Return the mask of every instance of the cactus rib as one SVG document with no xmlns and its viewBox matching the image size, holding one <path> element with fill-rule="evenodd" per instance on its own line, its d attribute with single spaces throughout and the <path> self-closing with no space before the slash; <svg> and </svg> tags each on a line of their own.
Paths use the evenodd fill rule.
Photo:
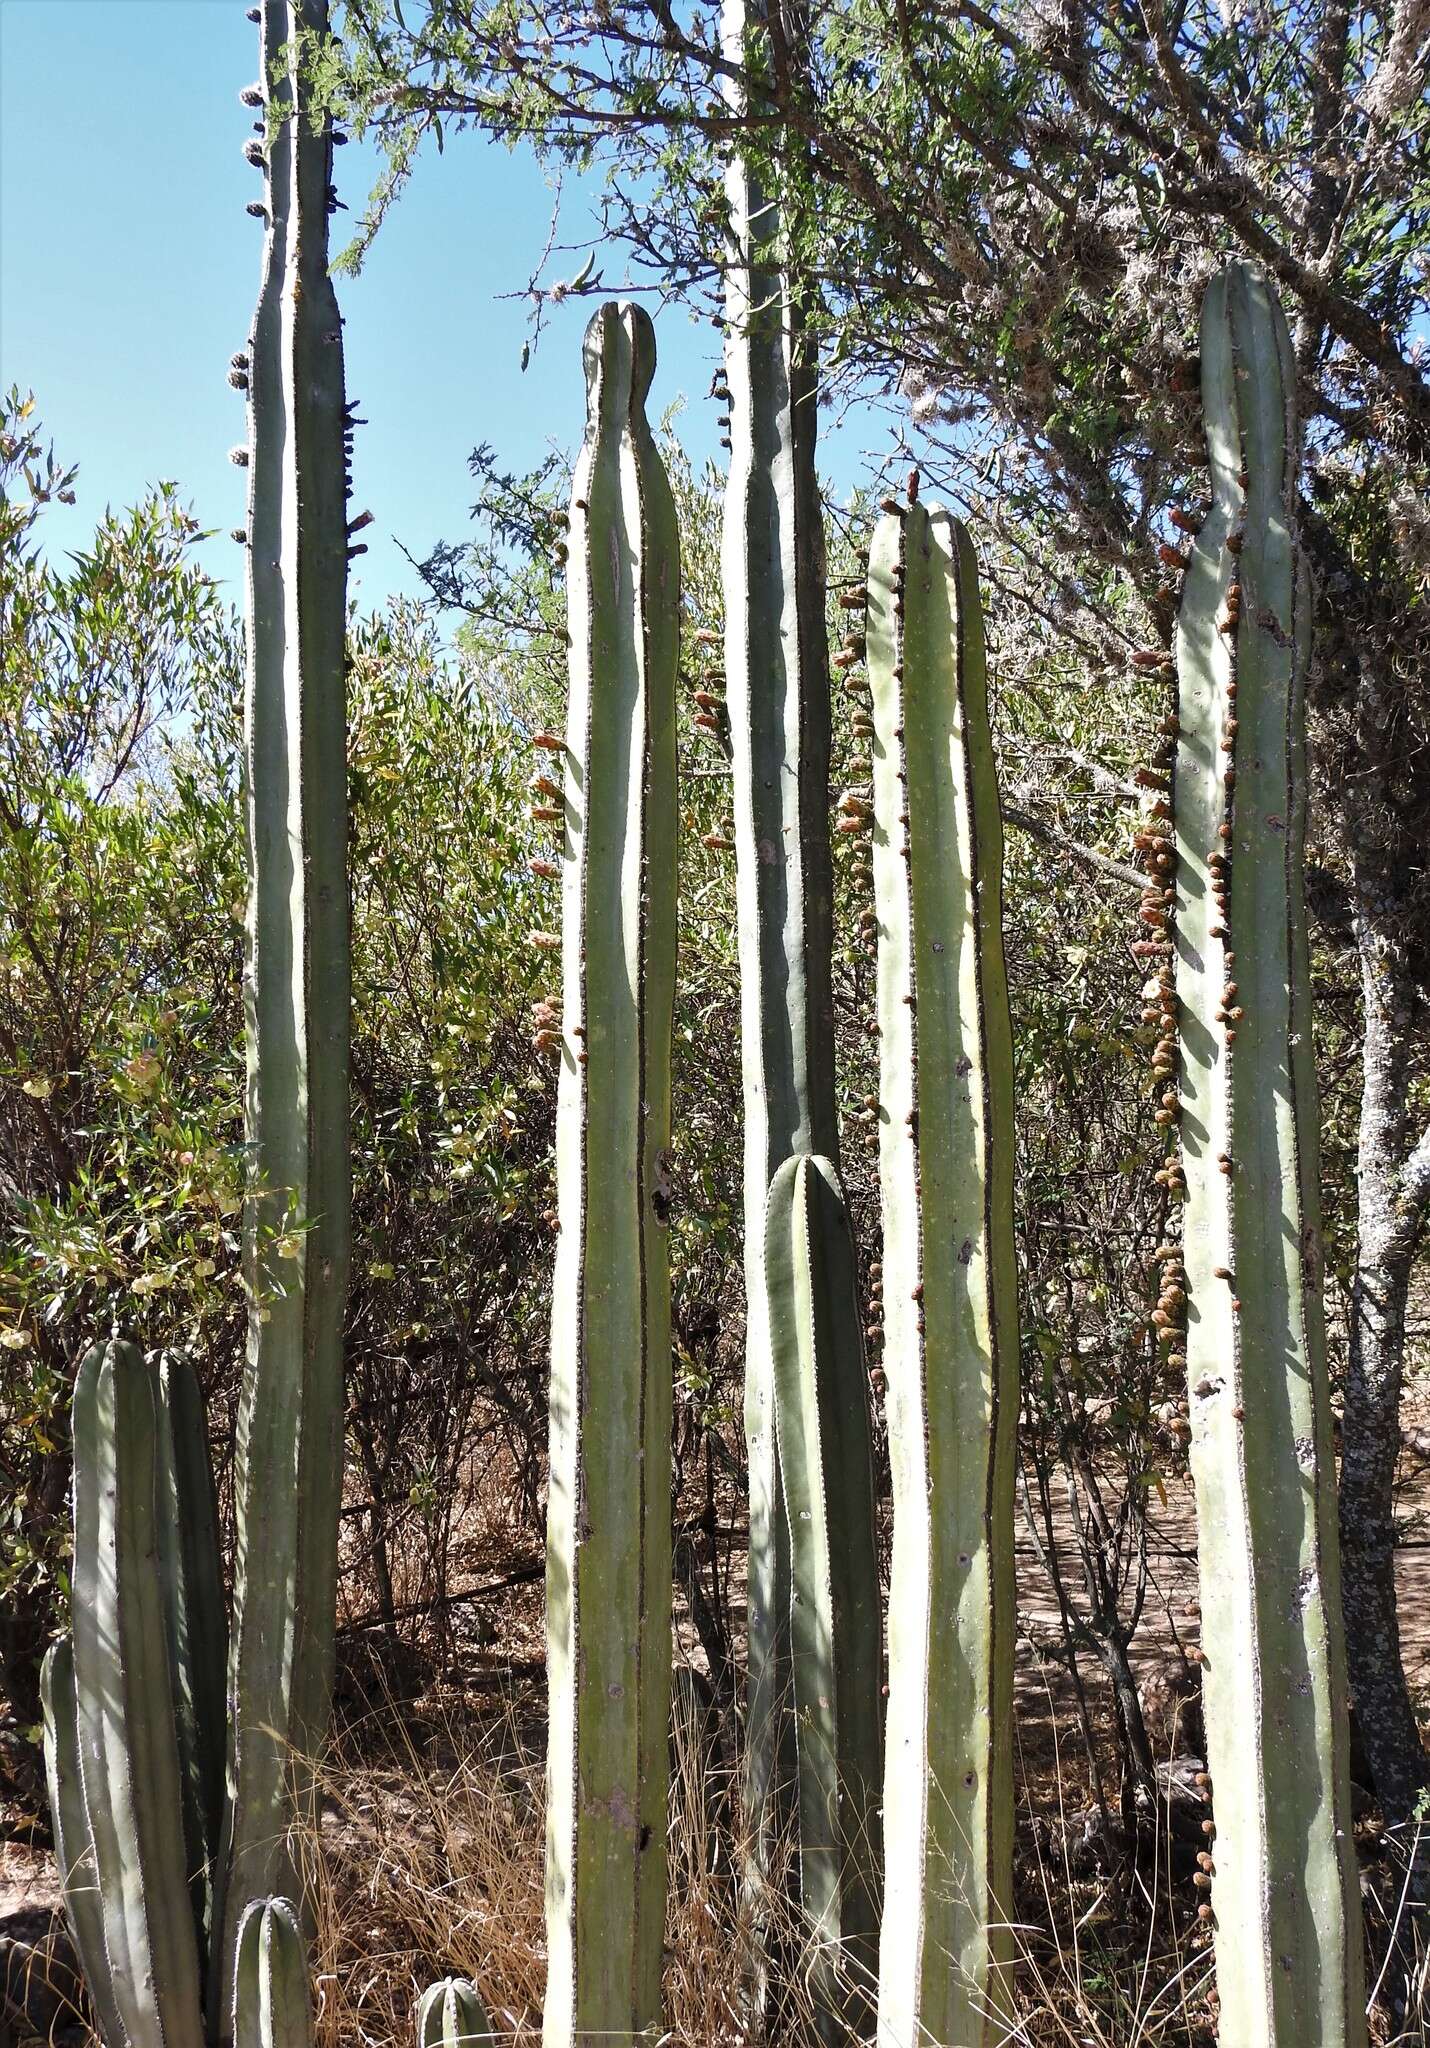
<svg viewBox="0 0 1430 2048">
<path fill-rule="evenodd" d="M 331 1681 L 342 1432 L 342 1326 L 349 1252 L 347 827 L 344 652 L 346 573 L 342 327 L 328 273 L 327 227 L 332 132 L 308 119 L 298 37 L 327 33 L 328 0 L 263 0 L 261 27 L 264 67 L 279 113 L 267 164 L 269 204 L 262 283 L 250 345 L 249 659 L 246 686 L 247 819 L 252 873 L 245 986 L 248 1057 L 247 1123 L 252 1165 L 247 1237 L 250 1320 L 235 1477 L 238 1536 L 231 1685 L 234 1709 L 221 1925 L 226 1956 L 247 1903 L 275 1891 L 286 1872 L 290 1795 L 325 1733 Z M 231 2003 L 224 1988 L 217 2006 L 226 2026 Z"/>
<path fill-rule="evenodd" d="M 429 1987 L 420 2000 L 416 2017 L 417 2048 L 479 2048 L 479 2044 L 495 2042 L 496 2034 L 474 1985 L 464 1979 L 449 1977 Z"/>
<path fill-rule="evenodd" d="M 868 649 L 874 720 L 874 878 L 877 915 L 885 1371 L 894 1502 L 889 1617 L 889 1699 L 884 1801 L 886 1907 L 880 1941 L 879 2048 L 912 2048 L 928 2039 L 973 2048 L 1005 2038 L 1012 1868 L 1011 1724 L 1014 1632 L 1013 1531 L 1018 1344 L 1012 1174 L 1014 1144 L 1012 1045 L 1001 933 L 1001 818 L 987 711 L 982 618 L 974 553 L 966 529 L 944 509 L 914 502 L 878 522 L 869 565 Z"/>
<path fill-rule="evenodd" d="M 610 304 L 598 311 L 585 335 L 588 423 L 573 486 L 568 577 L 570 690 L 565 786 L 562 1042 L 557 1114 L 558 1246 L 552 1315 L 551 1462 L 547 1563 L 550 1741 L 547 1842 L 548 1981 L 543 2038 L 548 2048 L 597 2037 L 627 2043 L 659 2019 L 665 1899 L 671 1588 L 669 1449 L 672 1392 L 666 1184 L 676 917 L 675 690 L 680 560 L 674 503 L 643 409 L 654 369 L 654 330 L 641 308 Z"/>
<path fill-rule="evenodd" d="M 235 2048 L 312 2048 L 313 2032 L 306 1949 L 297 1911 L 288 1900 L 277 1898 L 250 1902 L 239 1923 L 233 1974 L 232 2038 Z"/>
<path fill-rule="evenodd" d="M 791 1649 L 798 1771 L 800 1900 L 816 1950 L 809 1976 L 821 2039 L 836 2044 L 864 2039 L 877 1953 L 879 1913 L 881 1718 L 881 1608 L 875 1535 L 869 1412 L 852 1241 L 838 1171 L 823 1157 L 799 1154 L 782 1163 L 770 1188 L 764 1237 L 779 1462 L 788 1521 L 791 1564 Z"/>
<path fill-rule="evenodd" d="M 1305 795 L 1303 692 L 1309 631 L 1308 589 L 1295 538 L 1297 439 L 1292 345 L 1274 293 L 1259 269 L 1234 262 L 1208 286 L 1201 323 L 1202 392 L 1215 495 L 1191 555 L 1177 633 L 1180 728 L 1173 789 L 1177 848 L 1176 961 L 1185 1198 L 1186 1342 L 1201 1563 L 1204 1701 L 1216 1831 L 1211 1891 L 1225 2048 L 1362 2048 L 1366 2037 L 1358 1886 L 1350 1821 L 1333 1456 L 1322 1318 L 1315 1089 L 1302 871 Z"/>
<path fill-rule="evenodd" d="M 789 1563 L 775 1442 L 769 1302 L 763 1259 L 764 1218 L 770 1185 L 781 1162 L 801 1151 L 838 1160 L 832 988 L 832 870 L 828 794 L 830 723 L 823 530 L 815 465 L 817 354 L 806 333 L 800 301 L 778 263 L 779 216 L 749 161 L 736 152 L 727 167 L 726 361 L 731 447 L 722 544 L 727 689 L 732 759 L 745 1128 L 744 1195 L 747 1312 L 745 1402 L 750 1508 L 745 1818 L 752 1854 L 749 1913 L 759 1947 L 760 1891 L 794 1774 L 789 1717 Z M 727 58 L 741 70 L 764 23 L 764 0 L 724 0 L 721 41 Z M 765 1994 L 757 1980 L 751 1987 L 753 2005 L 762 2011 Z M 725 88 L 740 105 L 742 88 L 731 78 Z M 749 1960 L 758 1981 L 764 1968 L 757 1954 Z"/>
</svg>

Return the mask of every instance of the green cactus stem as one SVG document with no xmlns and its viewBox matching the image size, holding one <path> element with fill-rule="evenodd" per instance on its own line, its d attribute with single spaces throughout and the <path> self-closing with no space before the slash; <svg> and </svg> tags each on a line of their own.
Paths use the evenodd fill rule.
<svg viewBox="0 0 1430 2048">
<path fill-rule="evenodd" d="M 665 1906 L 671 1591 L 670 1450 L 672 1383 L 668 1249 L 670 1062 L 676 935 L 676 727 L 679 561 L 675 504 L 644 413 L 656 359 L 651 321 L 638 306 L 606 304 L 586 330 L 587 429 L 573 484 L 568 575 L 570 697 L 565 757 L 562 1042 L 557 1114 L 558 1241 L 552 1318 L 551 1463 L 547 1560 L 549 1714 L 546 2048 L 598 2040 L 627 2045 L 658 2023 Z"/>
<path fill-rule="evenodd" d="M 745 1120 L 744 1201 L 747 1310 L 745 1408 L 750 1497 L 745 1822 L 752 1853 L 747 1904 L 759 1949 L 760 1893 L 778 1835 L 784 1831 L 795 1773 L 789 1712 L 789 1561 L 777 1466 L 768 1289 L 762 1253 L 766 1202 L 777 1168 L 797 1152 L 838 1160 L 832 988 L 832 873 L 828 783 L 831 741 L 823 528 L 815 464 L 817 353 L 807 336 L 799 299 L 779 265 L 779 217 L 749 162 L 736 153 L 727 168 L 726 344 L 731 446 L 722 547 L 727 691 L 732 760 Z M 728 61 L 742 67 L 765 32 L 763 0 L 725 0 L 721 36 Z M 751 1956 L 753 2007 L 763 2010 L 762 1964 Z M 732 80 L 727 87 L 738 108 L 742 92 Z"/>
<path fill-rule="evenodd" d="M 1180 730 L 1175 761 L 1175 976 L 1179 1023 L 1187 1365 L 1200 1546 L 1204 1703 L 1216 1833 L 1210 1875 L 1224 2048 L 1362 2048 L 1366 2038 L 1359 1892 L 1351 1825 L 1333 1456 L 1321 1300 L 1316 1099 L 1303 887 L 1305 674 L 1310 630 L 1308 581 L 1296 542 L 1298 440 L 1292 344 L 1275 294 L 1258 268 L 1233 262 L 1208 287 L 1201 323 L 1202 389 L 1214 502 L 1192 550 L 1177 630 Z"/>
<path fill-rule="evenodd" d="M 877 1958 L 880 1850 L 879 1783 L 883 1752 L 880 1690 L 881 1606 L 875 1533 L 869 1410 L 852 1239 L 838 1173 L 828 1159 L 801 1154 L 782 1163 L 770 1189 L 764 1238 L 778 1450 L 791 1556 L 791 1644 L 797 1753 L 800 1897 L 815 1952 L 805 1977 L 814 1996 L 820 2040 L 841 2045 L 866 2039 Z"/>
<path fill-rule="evenodd" d="M 235 2048 L 313 2048 L 311 2000 L 305 1942 L 296 1908 L 283 1898 L 251 1902 L 239 1923 L 233 1979 L 232 2037 Z"/>
<path fill-rule="evenodd" d="M 416 2018 L 417 2048 L 478 2048 L 478 2044 L 495 2043 L 497 2036 L 474 1985 L 465 1979 L 450 1977 L 429 1987 L 420 2000 Z"/>
<path fill-rule="evenodd" d="M 185 1355 L 171 1351 L 159 1359 L 158 1392 L 164 1426 L 156 1433 L 158 1554 L 168 1622 L 174 1721 L 179 1754 L 197 1936 L 201 1955 L 209 1954 L 214 1870 L 220 1844 L 224 1801 L 227 1713 L 226 1675 L 228 1636 L 216 1491 L 209 1449 L 205 1404 L 194 1367 Z"/>
<path fill-rule="evenodd" d="M 868 650 L 873 702 L 874 883 L 877 916 L 884 1348 L 893 1493 L 888 1714 L 884 1793 L 885 1909 L 879 1954 L 879 2048 L 918 2048 L 927 2041 L 983 2048 L 1007 2038 L 1012 1880 L 1013 1523 L 1019 1344 L 1013 1216 L 1013 1058 L 1001 931 L 1002 841 L 999 799 L 987 710 L 983 628 L 975 555 L 966 529 L 945 510 L 911 500 L 877 525 L 869 569 Z"/>
<path fill-rule="evenodd" d="M 84 1808 L 72 1645 L 68 1637 L 51 1645 L 42 1664 L 41 1687 L 47 1784 L 58 1870 L 74 1944 L 101 2039 L 108 2048 L 125 2048 L 126 2037 L 114 1988 L 104 1929 L 104 1916 L 90 1827 Z"/>
<path fill-rule="evenodd" d="M 91 1347 L 78 1370 L 72 1412 L 74 1456 L 73 1670 L 80 1794 L 89 1851 L 76 1859 L 78 1844 L 65 1848 L 66 1860 L 94 1873 L 101 1917 L 105 1963 L 92 1976 L 97 2010 L 110 1992 L 119 2029 L 108 2048 L 174 2048 L 203 2041 L 201 1972 L 170 1661 L 171 1620 L 164 1572 L 154 1568 L 161 1541 L 159 1435 L 164 1426 L 155 1372 L 136 1345 L 119 1341 Z M 67 1726 L 49 1761 L 63 1836 L 78 1833 L 78 1807 L 65 1769 L 71 1753 Z M 73 1908 L 76 1931 L 95 1965 L 88 1909 Z M 52 1692 L 56 1734 L 68 1718 L 68 1705 Z"/>
<path fill-rule="evenodd" d="M 331 1685 L 343 1412 L 342 1329 L 349 1259 L 347 822 L 344 649 L 347 555 L 342 327 L 327 267 L 331 130 L 310 120 L 296 38 L 327 33 L 328 0 L 264 0 L 261 18 L 263 72 L 277 103 L 267 158 L 268 212 L 262 282 L 249 349 L 249 652 L 246 691 L 246 775 L 251 879 L 245 988 L 248 1058 L 247 1126 L 252 1175 L 246 1233 L 250 1321 L 236 1460 L 237 1546 L 231 1688 L 234 1709 L 222 1926 L 226 1954 L 248 1903 L 288 1886 L 287 1828 L 310 1761 L 325 1737 Z M 226 2025 L 231 2006 L 225 1986 L 218 2007 Z"/>
</svg>

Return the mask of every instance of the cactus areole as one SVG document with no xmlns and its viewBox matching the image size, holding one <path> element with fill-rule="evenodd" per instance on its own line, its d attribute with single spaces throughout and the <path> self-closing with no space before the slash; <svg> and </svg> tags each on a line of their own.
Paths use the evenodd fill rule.
<svg viewBox="0 0 1430 2048">
<path fill-rule="evenodd" d="M 297 61 L 298 35 L 327 33 L 328 0 L 263 0 L 261 26 L 264 89 L 271 93 L 263 276 L 249 348 L 249 591 L 246 696 L 246 794 L 251 874 L 246 959 L 247 1131 L 251 1168 L 246 1240 L 250 1317 L 235 1474 L 237 1521 L 228 1842 L 221 1924 L 228 1953 L 247 1904 L 288 1887 L 286 1834 L 294 1787 L 325 1737 L 331 1688 L 343 1415 L 342 1332 L 349 1258 L 348 1042 L 349 1038 L 345 648 L 346 563 L 345 408 L 341 322 L 327 266 L 331 125 L 314 130 Z"/>
<path fill-rule="evenodd" d="M 550 1482 L 547 1561 L 549 1715 L 546 2048 L 593 2041 L 629 2044 L 658 2023 L 665 1910 L 671 1584 L 670 1463 L 672 1373 L 667 1232 L 670 1060 L 676 941 L 676 728 L 679 562 L 674 502 L 644 412 L 656 358 L 651 321 L 638 306 L 606 304 L 586 330 L 587 426 L 571 499 L 568 582 L 570 696 L 564 773 L 563 994 L 556 1139 L 559 1229 L 552 1316 Z"/>
<path fill-rule="evenodd" d="M 1209 285 L 1201 323 L 1202 386 L 1214 501 L 1193 547 L 1177 631 L 1175 984 L 1179 1018 L 1187 1364 L 1200 1545 L 1204 1701 L 1215 1832 L 1210 1891 L 1224 2048 L 1360 2048 L 1366 2038 L 1358 1881 L 1351 1829 L 1333 1458 L 1322 1316 L 1315 1088 L 1303 885 L 1305 673 L 1310 629 L 1308 581 L 1296 547 L 1295 364 L 1285 319 L 1262 272 L 1235 262 Z"/>
<path fill-rule="evenodd" d="M 1011 1955 L 1014 1449 L 1018 1399 L 1018 1330 L 1013 1213 L 1013 1059 L 1001 929 L 1001 819 L 987 712 L 982 618 L 973 546 L 959 521 L 916 501 L 879 521 L 869 564 L 868 648 L 874 724 L 874 877 L 877 914 L 884 1346 L 893 1491 L 893 1540 L 889 1605 L 889 1699 L 884 1788 L 885 1906 L 879 1957 L 878 2048 L 920 2048 L 925 2041 L 988 2048 L 1006 2038 L 1012 2010 L 1005 1969 Z"/>
</svg>

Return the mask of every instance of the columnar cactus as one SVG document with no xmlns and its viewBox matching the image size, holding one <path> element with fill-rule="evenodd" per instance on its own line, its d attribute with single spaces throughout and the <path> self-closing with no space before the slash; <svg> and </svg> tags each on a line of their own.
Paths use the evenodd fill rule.
<svg viewBox="0 0 1430 2048">
<path fill-rule="evenodd" d="M 313 2048 L 312 2016 L 306 1949 L 298 1914 L 293 1904 L 281 1898 L 251 1902 L 244 1912 L 238 1930 L 233 1981 L 232 2039 L 235 2048 Z"/>
<path fill-rule="evenodd" d="M 464 1979 L 450 1977 L 429 1987 L 419 2002 L 416 2019 L 417 2048 L 479 2048 L 479 2044 L 494 2043 L 497 2037 L 474 1985 Z"/>
<path fill-rule="evenodd" d="M 233 1722 L 222 1922 L 226 1952 L 249 1901 L 287 1887 L 286 1840 L 294 1783 L 324 1738 L 331 1685 L 343 1415 L 342 1330 L 349 1257 L 347 820 L 344 650 L 347 546 L 342 325 L 327 269 L 332 130 L 310 119 L 295 39 L 327 32 L 328 0 L 262 0 L 264 83 L 271 88 L 266 161 L 267 222 L 262 283 L 245 367 L 249 397 L 249 628 L 245 710 L 248 829 L 252 873 L 245 982 L 248 1059 L 247 1126 L 251 1165 L 246 1261 L 251 1313 L 235 1476 L 238 1537 L 232 1674 Z"/>
<path fill-rule="evenodd" d="M 45 1668 L 46 1754 L 59 1857 L 75 1942 L 107 2048 L 150 2048 L 150 2043 L 202 2042 L 208 1876 L 213 1848 L 212 1755 L 221 1749 L 223 1724 L 199 1726 L 197 1716 L 209 1703 L 208 1677 L 194 1668 L 195 1652 L 223 1659 L 221 1598 L 214 1616 L 199 1616 L 194 1603 L 209 1596 L 218 1570 L 210 1479 L 188 1541 L 177 1536 L 179 1496 L 187 1491 L 198 1396 L 181 1361 L 171 1361 L 163 1379 L 134 1344 L 120 1341 L 91 1347 L 78 1370 L 72 1413 L 74 1534 L 72 1643 L 55 1646 Z M 211 1558 L 199 1563 L 196 1552 L 204 1540 L 215 1545 Z"/>
<path fill-rule="evenodd" d="M 779 218 L 749 163 L 736 153 L 727 168 L 726 343 L 731 445 L 722 552 L 737 884 L 745 1122 L 744 1199 L 747 1309 L 745 1410 L 750 1499 L 745 1805 L 753 1856 L 753 1908 L 794 1777 L 788 1705 L 789 1560 L 775 1441 L 769 1294 L 764 1261 L 764 1222 L 769 1188 L 781 1163 L 800 1152 L 838 1160 L 832 989 L 832 873 L 828 790 L 830 723 L 823 528 L 815 462 L 817 359 L 778 253 Z M 728 61 L 742 68 L 764 30 L 763 0 L 725 0 L 721 31 Z M 733 79 L 726 87 L 738 105 L 741 89 Z"/>
<path fill-rule="evenodd" d="M 1002 825 L 987 711 L 982 618 L 973 545 L 957 519 L 912 499 L 879 521 L 869 563 L 868 650 L 873 702 L 874 883 L 877 915 L 884 1350 L 894 1505 L 889 1617 L 889 1698 L 884 1790 L 885 1906 L 880 1948 L 879 2048 L 915 2048 L 928 2040 L 975 2048 L 1004 2039 L 1011 2012 L 1003 1971 L 1010 1953 L 1013 1812 L 1011 1730 L 1014 1631 L 1013 1528 L 1019 1344 L 1013 1223 L 1013 1060 L 1001 930 Z"/>
<path fill-rule="evenodd" d="M 816 1950 L 805 1977 L 814 1993 L 821 2039 L 837 2045 L 864 2039 L 876 1964 L 879 1917 L 879 1779 L 881 1767 L 881 1605 L 875 1533 L 868 1397 L 852 1242 L 838 1172 L 826 1158 L 800 1154 L 783 1162 L 770 1188 L 764 1239 L 779 1466 L 788 1521 L 791 1563 L 791 1648 L 796 1734 L 801 1900 Z"/>
<path fill-rule="evenodd" d="M 1224 2048 L 1354 2048 L 1366 2040 L 1358 1883 L 1351 1829 L 1332 1443 L 1321 1300 L 1316 1104 L 1302 872 L 1305 803 L 1304 688 L 1310 625 L 1308 579 L 1296 543 L 1297 436 L 1292 345 L 1272 288 L 1258 268 L 1235 262 L 1208 286 L 1201 326 L 1202 390 L 1213 483 L 1213 503 L 1192 549 L 1177 631 L 1180 729 L 1175 759 L 1175 983 L 1179 1022 L 1187 1364 L 1200 1545 L 1204 1702 L 1216 1837 L 1208 1863 Z"/>
<path fill-rule="evenodd" d="M 562 1041 L 557 1114 L 558 1245 L 552 1317 L 551 1458 L 547 1561 L 549 1716 L 546 2048 L 598 2039 L 627 2044 L 659 2020 L 665 1898 L 671 1593 L 670 1444 L 672 1385 L 668 1251 L 670 1060 L 676 937 L 676 736 L 679 564 L 675 505 L 643 410 L 655 366 L 653 327 L 638 306 L 606 304 L 586 330 L 587 428 L 572 491 L 568 577 L 570 697 L 565 758 Z"/>
</svg>

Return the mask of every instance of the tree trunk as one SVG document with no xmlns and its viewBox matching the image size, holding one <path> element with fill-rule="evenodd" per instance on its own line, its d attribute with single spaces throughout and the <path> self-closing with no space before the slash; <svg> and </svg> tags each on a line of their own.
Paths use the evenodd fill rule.
<svg viewBox="0 0 1430 2048">
<path fill-rule="evenodd" d="M 1397 1615 L 1394 1562 L 1394 1483 L 1400 1445 L 1400 1404 L 1409 1279 L 1430 1181 L 1430 1132 L 1409 1152 L 1406 1101 L 1416 1001 L 1413 978 L 1395 928 L 1396 882 L 1388 863 L 1353 844 L 1356 935 L 1361 965 L 1364 1011 L 1363 1078 L 1358 1157 L 1358 1250 L 1353 1280 L 1348 1372 L 1345 1391 L 1340 1510 L 1345 1628 L 1356 1711 L 1375 1787 L 1390 1826 L 1405 1826 L 1430 1775 L 1405 1679 Z"/>
</svg>

